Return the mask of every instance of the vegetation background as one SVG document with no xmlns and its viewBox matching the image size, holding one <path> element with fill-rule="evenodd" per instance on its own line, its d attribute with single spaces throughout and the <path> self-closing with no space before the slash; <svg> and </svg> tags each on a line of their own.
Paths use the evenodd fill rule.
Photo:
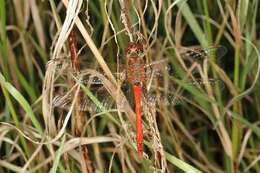
<svg viewBox="0 0 260 173">
<path fill-rule="evenodd" d="M 260 173 L 260 127 L 260 81 L 258 80 L 260 68 L 260 6 L 258 0 L 145 0 L 100 0 L 96 1 L 88 0 L 41 0 L 0 0 L 0 152 L 0 172 L 31 172 L 67 172 L 177 172 L 236 173 L 241 172 Z M 125 98 L 120 88 L 121 84 L 118 76 L 119 62 L 124 62 L 124 50 L 131 38 L 143 40 L 147 61 L 169 59 L 175 75 L 163 74 L 163 82 L 153 82 L 152 87 L 155 92 L 182 97 L 181 105 L 161 104 L 143 106 L 145 153 L 142 159 L 138 157 L 136 150 L 133 100 Z M 228 51 L 221 59 L 216 52 L 209 59 L 202 64 L 194 62 L 188 68 L 180 56 L 181 48 L 198 46 L 206 48 L 213 45 L 223 45 Z M 53 100 L 58 92 L 66 92 L 65 99 L 70 99 L 71 103 L 64 101 L 62 105 L 65 109 L 56 108 Z M 89 98 L 88 106 L 97 109 L 85 111 L 76 109 L 83 102 L 83 98 Z M 190 85 L 194 80 L 193 69 L 197 71 L 202 83 L 198 85 Z M 102 85 L 90 85 L 89 77 L 96 76 L 102 81 Z M 219 82 L 210 83 L 210 78 Z M 79 79 L 86 79 L 85 84 Z"/>
</svg>

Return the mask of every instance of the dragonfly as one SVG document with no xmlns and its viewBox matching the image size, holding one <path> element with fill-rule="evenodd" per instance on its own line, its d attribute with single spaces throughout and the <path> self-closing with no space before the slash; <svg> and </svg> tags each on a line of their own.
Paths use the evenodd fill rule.
<svg viewBox="0 0 260 173">
<path fill-rule="evenodd" d="M 136 121 L 136 134 L 137 148 L 138 154 L 141 158 L 143 151 L 143 138 L 142 121 L 141 102 L 142 88 L 144 87 L 145 83 L 145 61 L 143 57 L 141 56 L 143 53 L 143 48 L 142 44 L 138 43 L 129 43 L 125 51 L 126 58 L 127 64 L 127 79 L 128 83 L 132 86 L 134 94 L 135 100 Z"/>
<path fill-rule="evenodd" d="M 139 43 L 130 42 L 126 48 L 125 51 L 126 66 L 125 69 L 119 76 L 125 76 L 120 80 L 123 80 L 131 86 L 133 92 L 135 105 L 136 121 L 136 131 L 137 151 L 139 156 L 142 156 L 143 150 L 143 138 L 142 115 L 141 101 L 143 97 L 147 102 L 148 101 L 156 101 L 160 102 L 153 97 L 147 93 L 147 81 L 152 80 L 152 76 L 157 77 L 163 77 L 162 72 L 166 70 L 169 74 L 174 73 L 171 64 L 169 64 L 169 59 L 165 59 L 146 64 L 145 55 L 145 51 L 143 45 Z M 180 54 L 181 58 L 183 58 L 187 64 L 191 64 L 195 62 L 201 64 L 206 58 L 214 56 L 219 59 L 224 56 L 227 51 L 225 47 L 220 45 L 217 45 L 206 48 L 183 48 Z M 87 84 L 91 84 L 94 92 L 99 92 L 99 96 L 102 95 L 99 99 L 103 101 L 102 104 L 105 108 L 109 108 L 115 106 L 110 102 L 112 99 L 104 95 L 105 90 L 102 86 L 102 81 L 95 77 L 85 79 L 82 82 Z M 73 95 L 69 94 L 57 93 L 53 100 L 53 106 L 55 107 L 69 109 L 72 103 Z M 93 102 L 89 99 L 85 98 L 81 105 L 74 109 L 78 109 L 84 111 L 96 112 L 101 111 Z M 195 83 L 202 84 L 206 82 L 198 78 Z M 212 83 L 216 79 L 210 79 L 207 81 Z M 144 98 L 146 96 L 150 98 L 145 98 Z M 160 98 L 161 101 L 164 98 Z"/>
</svg>

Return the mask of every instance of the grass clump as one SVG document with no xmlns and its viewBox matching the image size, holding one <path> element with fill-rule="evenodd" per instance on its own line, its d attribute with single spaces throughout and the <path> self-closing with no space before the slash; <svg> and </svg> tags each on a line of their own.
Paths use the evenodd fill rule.
<svg viewBox="0 0 260 173">
<path fill-rule="evenodd" d="M 94 1 L 84 0 L 8 1 L 0 0 L 0 172 L 139 172 L 236 173 L 241 172 L 260 173 L 259 159 L 260 115 L 260 87 L 259 79 L 260 63 L 259 0 L 217 1 L 200 0 L 192 1 L 183 0 L 167 1 L 114 0 Z M 139 42 L 144 48 L 143 56 L 146 63 L 151 65 L 146 67 L 147 77 L 146 89 L 143 95 L 142 108 L 144 143 L 143 158 L 138 157 L 137 151 L 133 92 L 125 86 L 126 66 L 125 50 L 129 42 Z M 152 81 L 149 76 L 155 76 Z"/>
</svg>

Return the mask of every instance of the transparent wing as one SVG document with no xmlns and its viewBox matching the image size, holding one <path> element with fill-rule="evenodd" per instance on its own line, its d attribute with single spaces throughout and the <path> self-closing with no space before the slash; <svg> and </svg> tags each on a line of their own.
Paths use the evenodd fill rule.
<svg viewBox="0 0 260 173">
<path fill-rule="evenodd" d="M 66 94 L 59 94 L 61 95 L 57 95 L 53 98 L 53 102 L 52 106 L 55 108 L 59 108 L 63 109 L 68 110 L 70 109 L 72 105 L 73 97 L 71 95 L 67 96 Z M 82 100 L 81 104 L 76 104 L 74 105 L 74 109 L 81 111 L 93 111 L 91 110 L 93 107 L 92 103 L 89 99 L 86 99 Z"/>
<path fill-rule="evenodd" d="M 82 111 L 87 111 L 93 113 L 101 112 L 102 110 L 100 109 L 112 109 L 114 105 L 112 104 L 114 104 L 113 100 L 109 94 L 105 92 L 98 91 L 98 89 L 95 89 L 92 91 L 96 93 L 96 98 L 99 100 L 100 104 L 101 105 L 96 105 L 93 101 L 83 94 L 77 97 L 81 97 L 78 102 L 77 100 L 73 106 L 74 111 L 75 110 Z M 63 93 L 59 92 L 61 93 L 56 93 L 53 99 L 52 105 L 54 108 L 58 108 L 66 110 L 68 110 L 71 108 L 73 100 L 75 96 L 71 94 L 69 96 L 67 93 Z"/>
<path fill-rule="evenodd" d="M 200 61 L 205 60 L 203 59 L 208 58 L 215 57 L 220 63 L 220 59 L 226 54 L 227 50 L 224 46 L 220 45 L 216 45 L 206 48 L 192 48 L 194 49 L 187 48 L 183 48 L 184 51 L 181 52 L 181 56 L 183 59 L 187 59 L 191 61 L 191 62 Z"/>
<path fill-rule="evenodd" d="M 185 60 L 187 60 L 191 63 L 196 62 L 201 63 L 205 58 L 209 58 L 214 57 L 216 58 L 218 63 L 219 63 L 222 57 L 226 54 L 227 50 L 224 46 L 220 45 L 216 45 L 206 48 L 200 48 L 202 47 L 196 48 L 183 48 L 180 50 L 181 54 L 180 52 L 181 57 Z M 169 59 L 163 59 L 151 63 L 145 66 L 147 74 L 147 76 L 152 75 L 150 74 L 154 72 L 157 76 L 162 76 L 161 72 L 165 70 L 169 72 L 167 73 L 171 75 L 174 73 L 174 70 L 169 62 Z"/>
<path fill-rule="evenodd" d="M 188 92 L 180 92 L 178 93 L 175 87 L 171 87 L 171 89 L 169 89 L 168 93 L 165 93 L 164 90 L 153 89 L 147 94 L 146 95 L 144 99 L 149 102 L 153 102 L 155 105 L 159 105 L 162 104 L 168 106 L 175 106 L 180 104 L 184 104 L 187 100 L 188 99 L 192 100 L 191 94 Z M 225 85 L 223 81 L 219 79 L 214 78 L 210 78 L 206 81 L 201 79 L 202 78 L 198 78 L 191 82 L 191 81 L 186 83 L 186 85 L 192 85 L 202 89 L 205 88 L 206 85 L 210 85 L 212 87 L 215 85 L 219 85 L 220 87 L 220 89 L 224 89 Z"/>
</svg>

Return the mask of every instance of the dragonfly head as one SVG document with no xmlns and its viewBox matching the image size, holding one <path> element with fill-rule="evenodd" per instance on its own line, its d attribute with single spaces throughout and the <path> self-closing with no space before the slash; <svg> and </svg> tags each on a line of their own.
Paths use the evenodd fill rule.
<svg viewBox="0 0 260 173">
<path fill-rule="evenodd" d="M 143 45 L 139 43 L 136 43 L 130 42 L 125 50 L 126 57 L 143 57 Z"/>
</svg>

